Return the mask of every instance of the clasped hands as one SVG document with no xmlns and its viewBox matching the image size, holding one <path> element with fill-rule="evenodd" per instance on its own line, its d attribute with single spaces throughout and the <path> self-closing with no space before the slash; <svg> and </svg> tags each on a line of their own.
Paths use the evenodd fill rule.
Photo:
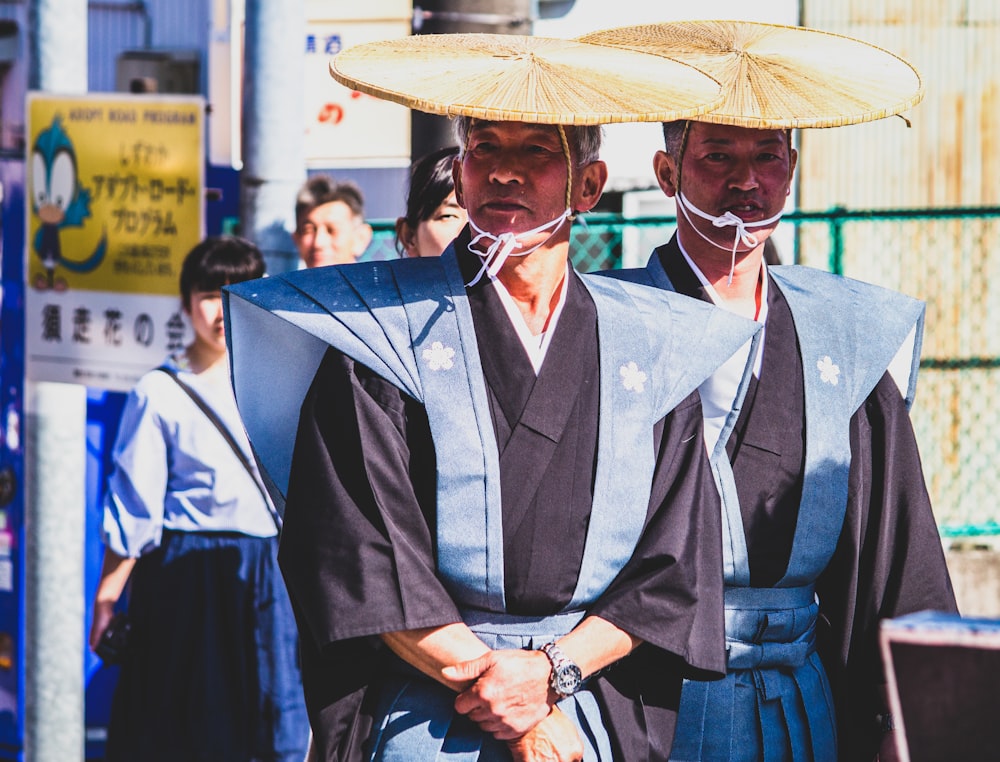
<svg viewBox="0 0 1000 762">
<path fill-rule="evenodd" d="M 498 650 L 489 652 L 478 658 L 444 668 L 441 673 L 451 683 L 472 684 L 460 692 L 455 701 L 455 710 L 473 720 L 482 730 L 507 743 L 516 762 L 576 762 L 583 759 L 583 746 L 575 725 L 555 705 L 558 696 L 549 688 L 550 662 L 544 653 L 527 650 Z"/>
</svg>

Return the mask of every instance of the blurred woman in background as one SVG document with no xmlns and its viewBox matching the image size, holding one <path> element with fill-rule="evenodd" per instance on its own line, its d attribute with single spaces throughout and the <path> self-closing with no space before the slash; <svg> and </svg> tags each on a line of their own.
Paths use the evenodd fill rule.
<svg viewBox="0 0 1000 762">
<path fill-rule="evenodd" d="M 396 219 L 396 249 L 402 256 L 412 257 L 439 256 L 465 225 L 468 219 L 466 211 L 457 203 L 452 176 L 452 164 L 458 153 L 458 147 L 447 147 L 428 154 L 415 161 L 411 167 L 410 182 L 406 203 L 406 216 Z"/>
</svg>

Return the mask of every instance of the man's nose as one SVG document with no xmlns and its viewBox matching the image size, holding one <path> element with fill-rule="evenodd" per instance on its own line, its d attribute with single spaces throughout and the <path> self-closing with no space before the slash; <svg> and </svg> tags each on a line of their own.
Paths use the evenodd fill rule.
<svg viewBox="0 0 1000 762">
<path fill-rule="evenodd" d="M 746 163 L 739 163 L 734 167 L 729 181 L 730 187 L 745 191 L 757 188 L 759 184 L 756 177 L 756 172 L 752 164 L 748 162 Z"/>
<path fill-rule="evenodd" d="M 490 181 L 502 184 L 518 184 L 523 183 L 524 173 L 520 163 L 515 157 L 508 156 L 498 158 L 490 172 Z"/>
</svg>

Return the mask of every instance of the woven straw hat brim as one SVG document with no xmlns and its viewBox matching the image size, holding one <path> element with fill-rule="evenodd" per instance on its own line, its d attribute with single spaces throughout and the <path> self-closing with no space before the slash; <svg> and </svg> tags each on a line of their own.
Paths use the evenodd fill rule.
<svg viewBox="0 0 1000 762">
<path fill-rule="evenodd" d="M 721 104 L 723 95 L 718 81 L 681 62 L 627 50 L 560 39 L 517 35 L 477 34 L 440 34 L 415 36 L 355 45 L 331 58 L 330 73 L 341 85 L 424 112 L 449 116 L 462 115 L 484 120 L 573 125 L 588 125 L 640 121 L 664 121 L 695 117 Z"/>
<path fill-rule="evenodd" d="M 701 121 L 765 129 L 832 127 L 871 121 L 898 114 L 917 104 L 923 98 L 923 85 L 918 71 L 901 57 L 858 39 L 813 29 L 752 22 L 719 20 L 671 22 L 609 29 L 582 36 L 578 40 L 656 54 L 690 64 L 722 82 L 726 97 L 721 107 L 697 118 Z"/>
</svg>

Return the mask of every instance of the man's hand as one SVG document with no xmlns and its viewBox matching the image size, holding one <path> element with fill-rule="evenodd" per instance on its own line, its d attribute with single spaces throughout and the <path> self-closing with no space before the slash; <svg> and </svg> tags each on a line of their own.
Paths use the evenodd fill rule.
<svg viewBox="0 0 1000 762">
<path fill-rule="evenodd" d="M 575 725 L 557 707 L 553 707 L 550 714 L 525 735 L 508 743 L 514 762 L 580 762 L 583 758 L 583 745 Z"/>
<path fill-rule="evenodd" d="M 556 696 L 549 690 L 550 661 L 542 652 L 527 650 L 501 650 L 490 652 L 478 658 L 445 668 L 442 672 L 448 680 L 459 682 L 474 681 L 470 687 L 458 695 L 455 702 L 455 710 L 473 720 L 484 731 L 489 733 L 499 740 L 509 741 L 523 736 L 549 715 Z"/>
</svg>

